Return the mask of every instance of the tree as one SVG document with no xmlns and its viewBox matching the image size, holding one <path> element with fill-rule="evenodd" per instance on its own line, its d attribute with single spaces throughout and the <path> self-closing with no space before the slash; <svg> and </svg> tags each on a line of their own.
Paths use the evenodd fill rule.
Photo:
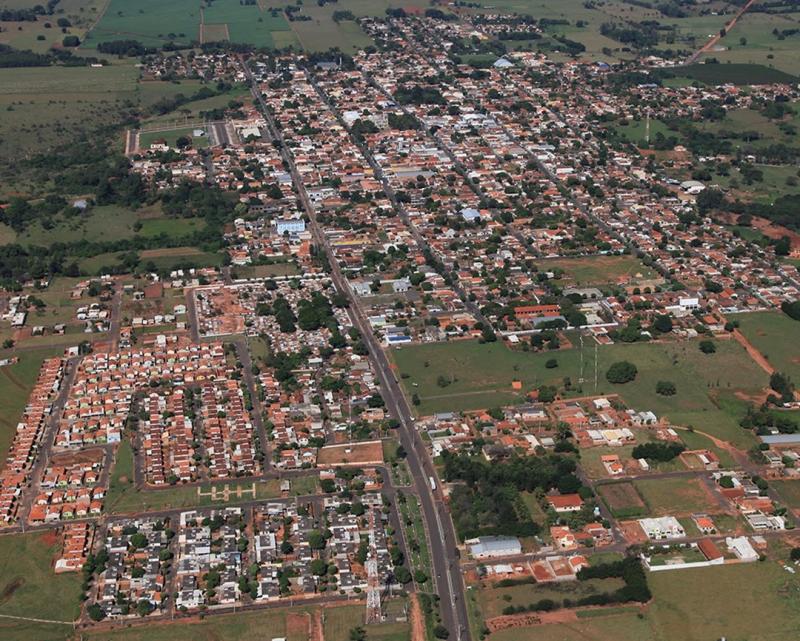
<svg viewBox="0 0 800 641">
<path fill-rule="evenodd" d="M 557 359 L 548 359 L 550 360 L 546 361 L 545 366 L 548 369 L 552 369 L 558 367 L 558 363 Z"/>
<path fill-rule="evenodd" d="M 448 629 L 441 624 L 437 624 L 433 629 L 434 636 L 438 639 L 446 639 L 449 637 L 449 633 Z"/>
<path fill-rule="evenodd" d="M 349 633 L 349 641 L 366 641 L 367 637 L 366 630 L 362 626 L 358 626 L 351 629 Z"/>
<path fill-rule="evenodd" d="M 323 535 L 319 530 L 313 530 L 309 532 L 308 538 L 308 542 L 311 549 L 319 550 L 324 548 L 326 543 L 325 539 Z"/>
<path fill-rule="evenodd" d="M 657 315 L 653 324 L 655 329 L 662 333 L 667 333 L 671 332 L 673 328 L 673 324 L 671 318 L 669 314 Z"/>
<path fill-rule="evenodd" d="M 704 340 L 699 343 L 699 348 L 702 353 L 707 354 L 712 354 L 716 352 L 716 346 L 714 342 L 710 340 Z"/>
<path fill-rule="evenodd" d="M 395 578 L 397 582 L 402 584 L 406 584 L 411 582 L 412 578 L 411 572 L 406 567 L 401 565 L 394 568 Z"/>
<path fill-rule="evenodd" d="M 427 574 L 421 570 L 417 570 L 414 574 L 414 579 L 416 583 L 422 584 L 427 582 L 429 578 Z"/>
<path fill-rule="evenodd" d="M 612 364 L 606 373 L 606 377 L 609 382 L 613 384 L 623 384 L 632 381 L 636 378 L 638 371 L 635 365 L 627 361 L 619 361 Z"/>
<path fill-rule="evenodd" d="M 790 553 L 790 557 L 792 561 L 800 561 L 800 547 L 793 547 Z"/>
<path fill-rule="evenodd" d="M 98 604 L 94 603 L 87 607 L 87 612 L 90 618 L 94 621 L 101 621 L 105 616 L 103 609 Z"/>
<path fill-rule="evenodd" d="M 674 383 L 670 381 L 658 381 L 656 385 L 656 393 L 660 395 L 666 396 L 670 396 L 675 395 L 677 391 L 676 387 Z"/>
<path fill-rule="evenodd" d="M 734 486 L 733 477 L 726 475 L 719 477 L 719 483 L 720 487 L 727 489 L 732 489 Z"/>
<path fill-rule="evenodd" d="M 68 35 L 63 38 L 62 42 L 62 46 L 67 47 L 77 47 L 81 44 L 78 36 L 72 35 Z"/>
</svg>

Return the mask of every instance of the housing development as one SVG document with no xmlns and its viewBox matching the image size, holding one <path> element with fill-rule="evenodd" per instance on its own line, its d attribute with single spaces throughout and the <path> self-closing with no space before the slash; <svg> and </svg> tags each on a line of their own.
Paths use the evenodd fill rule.
<svg viewBox="0 0 800 641">
<path fill-rule="evenodd" d="M 544 2 L 371 4 L 350 0 L 284 3 L 179 0 L 171 11 L 143 0 L 50 0 L 46 6 L 0 0 L 0 77 L 9 83 L 8 118 L 41 117 L 37 95 L 55 86 L 49 74 L 117 74 L 70 88 L 87 99 L 80 138 L 59 144 L 34 119 L 18 125 L 39 147 L 12 141 L 20 169 L 8 159 L 0 123 L 0 278 L 0 638 L 12 640 L 267 639 L 456 641 L 794 639 L 800 626 L 800 395 L 793 382 L 800 374 L 800 72 L 793 2 Z M 127 73 L 136 90 L 108 93 Z M 53 115 L 68 108 L 52 98 Z"/>
</svg>

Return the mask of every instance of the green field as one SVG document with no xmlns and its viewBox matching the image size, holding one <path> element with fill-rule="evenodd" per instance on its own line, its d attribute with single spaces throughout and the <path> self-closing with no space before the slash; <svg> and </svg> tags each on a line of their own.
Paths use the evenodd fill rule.
<svg viewBox="0 0 800 641">
<path fill-rule="evenodd" d="M 655 516 L 670 515 L 687 515 L 692 513 L 713 512 L 720 508 L 712 502 L 712 498 L 703 485 L 701 480 L 693 478 L 665 478 L 663 479 L 642 479 L 634 482 L 634 486 L 649 508 L 650 514 Z"/>
<path fill-rule="evenodd" d="M 629 255 L 605 256 L 547 259 L 536 264 L 541 271 L 551 271 L 557 269 L 563 271 L 562 286 L 594 286 L 615 284 L 622 280 L 626 282 L 652 279 L 658 276 L 654 271 L 646 266 L 638 259 Z"/>
<path fill-rule="evenodd" d="M 582 618 L 575 622 L 505 630 L 491 635 L 490 641 L 585 641 L 589 639 L 600 641 L 706 641 L 725 637 L 732 641 L 787 641 L 795 637 L 794 631 L 800 626 L 800 606 L 798 602 L 800 579 L 788 573 L 776 562 L 766 562 L 709 568 L 649 573 L 648 580 L 655 600 L 639 614 L 618 608 L 611 608 L 607 617 L 604 610 L 594 610 L 595 616 Z"/>
<path fill-rule="evenodd" d="M 365 625 L 365 607 L 361 605 L 355 605 L 324 609 L 324 635 L 325 641 L 350 641 L 350 631 L 357 626 L 363 626 L 367 633 L 367 640 L 372 641 L 407 641 L 410 637 L 409 627 L 407 623 L 387 623 L 372 625 Z"/>
<path fill-rule="evenodd" d="M 297 43 L 288 23 L 280 12 L 274 18 L 264 4 L 244 5 L 235 0 L 217 0 L 209 6 L 199 0 L 177 0 L 167 3 L 156 0 L 111 0 L 109 7 L 99 23 L 88 35 L 84 47 L 96 47 L 99 42 L 122 39 L 135 39 L 149 46 L 159 46 L 170 41 L 183 43 L 224 40 L 266 47 L 285 47 Z"/>
<path fill-rule="evenodd" d="M 28 621 L 0 618 L 0 637 L 5 641 L 57 640 L 64 641 L 72 632 L 71 622 L 78 617 L 81 591 L 81 578 L 79 573 L 54 575 L 51 565 L 60 551 L 60 544 L 51 533 L 0 536 L 0 615 L 30 617 L 53 621 L 62 621 L 71 625 L 42 624 Z"/>
<path fill-rule="evenodd" d="M 757 394 L 767 383 L 767 375 L 752 362 L 743 348 L 733 341 L 717 341 L 717 353 L 710 355 L 700 353 L 696 341 L 668 344 L 619 344 L 598 347 L 598 379 L 596 389 L 593 379 L 595 349 L 584 340 L 584 385 L 574 393 L 599 394 L 619 393 L 631 407 L 642 410 L 650 409 L 660 416 L 665 415 L 678 425 L 688 425 L 741 446 L 750 446 L 754 441 L 752 435 L 738 427 L 740 405 L 733 412 L 719 400 L 738 390 Z M 422 401 L 417 409 L 420 415 L 443 411 L 478 409 L 523 401 L 522 393 L 511 391 L 512 380 L 522 381 L 524 393 L 543 384 L 560 385 L 564 376 L 569 376 L 575 387 L 581 375 L 579 349 L 535 353 L 510 350 L 500 342 L 484 344 L 473 341 L 406 346 L 390 351 L 398 377 L 404 385 L 409 398 L 416 393 Z M 626 359 L 637 366 L 639 373 L 635 381 L 624 385 L 612 385 L 605 380 L 605 373 L 612 362 Z M 670 398 L 654 393 L 657 380 L 669 380 L 675 383 L 678 393 Z M 440 375 L 454 381 L 443 388 L 436 383 Z M 548 370 L 544 363 L 555 356 L 558 368 Z"/>
<path fill-rule="evenodd" d="M 6 454 L 11 443 L 19 420 L 28 401 L 29 396 L 38 376 L 39 370 L 44 359 L 62 353 L 59 349 L 48 348 L 40 350 L 20 352 L 18 363 L 0 368 L 0 469 L 5 465 Z M 3 357 L 11 355 L 6 352 Z"/>
<path fill-rule="evenodd" d="M 760 313 L 741 314 L 731 317 L 740 322 L 740 330 L 748 340 L 777 370 L 787 374 L 796 381 L 800 381 L 800 353 L 795 349 L 787 349 L 787 346 L 796 346 L 800 340 L 800 322 L 794 320 L 781 312 L 758 312 Z"/>
<path fill-rule="evenodd" d="M 85 641 L 261 641 L 268 639 L 285 637 L 288 641 L 307 641 L 307 635 L 298 630 L 290 630 L 285 623 L 288 610 L 272 611 L 241 612 L 234 615 L 213 616 L 200 620 L 181 621 L 179 625 L 149 623 L 145 626 L 122 628 L 111 631 L 83 631 L 82 636 Z M 295 610 L 296 615 L 306 618 L 310 616 L 303 612 Z"/>
<path fill-rule="evenodd" d="M 695 64 L 671 69 L 676 75 L 690 78 L 711 85 L 733 84 L 738 85 L 781 83 L 793 84 L 797 82 L 797 76 L 759 64 L 741 63 L 733 63 L 729 64 Z"/>
<path fill-rule="evenodd" d="M 178 138 L 184 137 L 191 140 L 193 148 L 200 149 L 208 147 L 209 143 L 208 133 L 206 129 L 202 127 L 197 127 L 205 133 L 199 136 L 194 136 L 195 127 L 180 127 L 180 128 L 161 131 L 143 132 L 139 135 L 139 149 L 146 150 L 155 142 L 162 141 L 174 149 L 177 145 L 176 142 Z"/>
</svg>

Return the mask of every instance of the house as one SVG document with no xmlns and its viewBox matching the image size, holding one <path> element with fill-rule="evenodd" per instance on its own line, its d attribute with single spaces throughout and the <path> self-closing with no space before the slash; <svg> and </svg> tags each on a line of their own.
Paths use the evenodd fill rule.
<svg viewBox="0 0 800 641">
<path fill-rule="evenodd" d="M 575 512 L 580 510 L 583 505 L 583 501 L 577 493 L 572 494 L 558 495 L 549 496 L 548 501 L 550 505 L 555 511 L 560 513 L 569 512 Z"/>
</svg>

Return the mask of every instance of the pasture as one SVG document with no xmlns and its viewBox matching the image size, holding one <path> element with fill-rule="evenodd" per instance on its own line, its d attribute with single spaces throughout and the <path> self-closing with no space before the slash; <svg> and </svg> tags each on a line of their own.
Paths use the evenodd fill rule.
<svg viewBox="0 0 800 641">
<path fill-rule="evenodd" d="M 800 352 L 797 348 L 800 343 L 800 322 L 794 320 L 781 312 L 759 312 L 748 314 L 741 314 L 730 317 L 740 322 L 740 331 L 748 340 L 770 363 L 775 369 L 788 375 L 795 381 L 800 381 Z"/>
<path fill-rule="evenodd" d="M 421 416 L 441 411 L 471 410 L 521 402 L 528 391 L 544 384 L 561 386 L 563 377 L 569 376 L 573 384 L 573 395 L 618 393 L 630 407 L 642 410 L 649 409 L 679 425 L 692 425 L 695 429 L 729 441 L 740 447 L 749 447 L 754 441 L 752 435 L 738 427 L 739 415 L 717 401 L 720 396 L 736 392 L 759 393 L 767 383 L 767 376 L 749 357 L 743 347 L 732 341 L 717 341 L 717 353 L 709 355 L 700 353 L 696 341 L 659 344 L 638 343 L 601 346 L 597 349 L 597 386 L 593 380 L 595 348 L 586 340 L 583 355 L 583 385 L 577 385 L 581 375 L 581 352 L 579 348 L 534 353 L 509 349 L 501 342 L 482 344 L 475 340 L 407 346 L 389 352 L 408 397 L 417 394 L 420 400 L 417 410 Z M 612 385 L 605 380 L 605 373 L 612 362 L 626 359 L 638 367 L 637 379 L 625 385 Z M 676 384 L 679 393 L 671 397 L 663 397 L 654 392 L 658 380 L 670 380 Z M 557 358 L 558 367 L 549 370 L 544 364 L 551 358 Z M 511 389 L 513 380 L 521 380 L 523 389 L 519 393 Z M 440 378 L 447 382 L 442 388 Z"/>
</svg>

